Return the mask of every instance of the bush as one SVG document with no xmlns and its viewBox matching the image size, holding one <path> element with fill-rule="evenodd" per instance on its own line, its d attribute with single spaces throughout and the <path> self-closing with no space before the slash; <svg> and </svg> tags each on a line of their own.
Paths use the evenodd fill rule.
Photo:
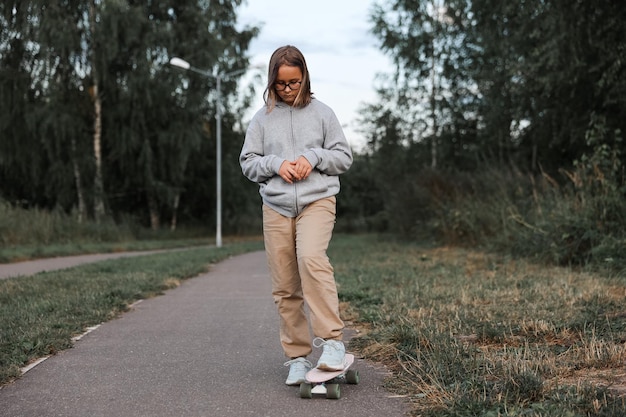
<svg viewBox="0 0 626 417">
<path fill-rule="evenodd" d="M 106 222 L 99 224 L 91 222 L 79 222 L 71 216 L 59 210 L 25 209 L 14 207 L 0 200 L 0 247 L 4 247 L 20 245 L 45 245 L 62 243 L 95 242 L 104 241 L 109 242 L 135 240 L 130 226 L 124 224 L 118 225 L 112 222 Z"/>
<path fill-rule="evenodd" d="M 451 173 L 441 174 L 428 191 L 431 217 L 427 224 L 430 232 L 444 243 L 465 246 L 481 245 L 499 251 L 562 265 L 589 265 L 620 270 L 626 269 L 626 187 L 623 177 L 615 167 L 620 167 L 618 160 L 602 164 L 593 157 L 580 163 L 571 171 L 562 170 L 563 177 L 558 180 L 544 173 L 538 176 L 525 175 L 515 170 L 491 170 L 480 173 Z M 601 167 L 612 166 L 610 173 L 603 171 Z"/>
</svg>

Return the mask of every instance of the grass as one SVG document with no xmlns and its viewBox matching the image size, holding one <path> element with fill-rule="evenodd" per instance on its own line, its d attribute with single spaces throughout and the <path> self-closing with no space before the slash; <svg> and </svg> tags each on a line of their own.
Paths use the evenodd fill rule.
<svg viewBox="0 0 626 417">
<path fill-rule="evenodd" d="M 626 277 L 622 274 L 603 274 L 568 268 L 548 267 L 522 260 L 473 250 L 408 243 L 377 235 L 336 235 L 328 252 L 335 268 L 344 320 L 361 331 L 350 343 L 350 349 L 370 360 L 384 363 L 392 373 L 385 383 L 389 390 L 408 399 L 414 416 L 581 416 L 614 417 L 626 414 Z M 70 347 L 71 338 L 88 327 L 119 315 L 136 299 L 153 296 L 207 269 L 210 264 L 232 255 L 263 247 L 259 242 L 238 242 L 221 248 L 201 247 L 174 252 L 107 261 L 63 271 L 0 281 L 0 381 L 6 382 L 19 375 L 20 367 L 36 358 Z"/>
<path fill-rule="evenodd" d="M 150 230 L 140 226 L 132 218 L 123 218 L 116 223 L 109 219 L 98 224 L 92 221 L 78 222 L 75 215 L 65 213 L 59 210 L 27 209 L 13 206 L 0 198 L 0 263 L 15 262 L 40 258 L 92 253 L 108 253 L 126 251 L 137 251 L 176 248 L 209 245 L 215 242 L 214 233 L 202 225 L 188 225 L 173 231 L 168 229 Z M 236 242 L 232 238 L 224 242 Z"/>
<path fill-rule="evenodd" d="M 330 254 L 335 266 L 345 318 L 361 329 L 361 335 L 351 342 L 351 347 L 366 358 L 385 363 L 394 373 L 387 383 L 390 390 L 410 398 L 415 416 L 623 416 L 626 412 L 626 373 L 623 368 L 626 358 L 626 276 L 603 276 L 567 268 L 547 267 L 492 254 L 454 248 L 421 246 L 373 236 L 358 236 L 335 239 Z"/>
<path fill-rule="evenodd" d="M 0 384 L 6 383 L 20 375 L 20 368 L 38 358 L 56 353 L 71 346 L 73 337 L 83 332 L 86 328 L 106 321 L 127 310 L 134 301 L 160 294 L 165 290 L 179 285 L 180 281 L 197 275 L 208 270 L 211 264 L 231 256 L 263 248 L 259 240 L 226 245 L 221 248 L 211 247 L 199 247 L 186 250 L 105 261 L 60 271 L 42 273 L 32 276 L 0 280 Z"/>
</svg>

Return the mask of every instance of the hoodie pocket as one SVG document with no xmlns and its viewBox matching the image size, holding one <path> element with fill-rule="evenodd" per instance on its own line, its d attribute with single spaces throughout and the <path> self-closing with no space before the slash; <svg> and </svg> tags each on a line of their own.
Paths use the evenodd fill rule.
<svg viewBox="0 0 626 417">
<path fill-rule="evenodd" d="M 286 187 L 290 185 L 286 183 L 278 176 L 274 176 L 266 182 L 261 192 L 267 197 L 274 197 L 286 194 Z"/>
</svg>

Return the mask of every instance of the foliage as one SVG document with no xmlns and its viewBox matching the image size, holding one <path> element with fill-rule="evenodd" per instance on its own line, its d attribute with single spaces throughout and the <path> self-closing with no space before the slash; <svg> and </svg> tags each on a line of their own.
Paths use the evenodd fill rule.
<svg viewBox="0 0 626 417">
<path fill-rule="evenodd" d="M 187 225 L 180 227 L 175 231 L 146 229 L 131 218 L 125 218 L 115 223 L 110 221 L 98 223 L 93 221 L 79 222 L 75 216 L 59 210 L 21 209 L 0 201 L 0 263 L 13 262 L 36 258 L 62 256 L 87 253 L 102 253 L 184 247 L 214 244 L 214 235 L 211 228 L 201 225 Z M 241 237 L 227 236 L 225 240 L 230 243 L 243 240 Z M 255 236 L 247 234 L 251 239 Z"/>
<path fill-rule="evenodd" d="M 343 179 L 344 189 L 353 191 L 353 182 L 368 184 L 370 191 L 380 196 L 367 219 L 381 219 L 382 230 L 420 241 L 430 237 L 446 243 L 468 246 L 480 245 L 512 254 L 565 265 L 590 265 L 620 271 L 625 269 L 626 209 L 625 146 L 622 135 L 626 124 L 625 9 L 607 1 L 594 4 L 554 0 L 521 2 L 434 0 L 423 1 L 397 0 L 377 3 L 371 14 L 373 32 L 378 38 L 382 49 L 393 59 L 395 72 L 380 76 L 379 102 L 362 107 L 362 126 L 369 143 L 365 158 L 369 180 L 360 173 L 347 172 Z M 372 199 L 351 195 L 351 205 L 366 207 Z M 359 210 L 346 211 L 358 216 Z"/>
<path fill-rule="evenodd" d="M 626 82 L 624 57 L 626 27 L 623 8 L 610 0 L 593 5 L 585 1 L 536 0 L 521 2 L 438 0 L 396 0 L 391 2 L 379 2 L 372 12 L 373 33 L 378 37 L 381 49 L 392 58 L 396 68 L 394 74 L 382 79 L 380 90 L 381 106 L 364 109 L 366 118 L 381 127 L 388 126 L 385 121 L 375 122 L 384 111 L 396 118 L 400 143 L 419 142 L 426 144 L 422 157 L 433 167 L 453 167 L 469 171 L 484 164 L 514 164 L 526 171 L 538 171 L 540 167 L 550 172 L 571 166 L 573 161 L 590 150 L 584 140 L 596 120 L 601 120 L 607 132 L 624 131 Z M 377 129 L 368 129 L 374 142 L 381 135 Z"/>
<path fill-rule="evenodd" d="M 590 134 L 588 143 L 592 151 L 590 155 L 582 155 L 581 159 L 575 162 L 575 167 L 572 171 L 562 170 L 563 175 L 571 182 L 563 186 L 544 174 L 546 191 L 543 200 L 537 201 L 533 211 L 521 216 L 527 219 L 519 223 L 525 225 L 532 224 L 527 231 L 520 233 L 520 237 L 526 235 L 528 240 L 522 243 L 529 248 L 534 245 L 533 254 L 545 253 L 561 264 L 585 264 L 590 262 L 596 265 L 603 265 L 626 270 L 626 259 L 623 254 L 626 243 L 625 227 L 626 223 L 626 178 L 621 161 L 621 138 L 616 137 L 612 146 L 606 143 L 594 144 L 595 139 Z"/>
<path fill-rule="evenodd" d="M 401 171 L 407 166 L 400 163 L 386 170 L 384 175 L 373 175 L 369 181 L 360 177 L 355 178 L 361 184 L 368 184 L 369 190 L 378 183 L 380 195 L 386 197 L 377 205 L 380 209 L 369 214 L 370 219 L 385 219 L 385 227 L 376 230 L 363 224 L 359 230 L 391 231 L 412 241 L 436 240 L 442 243 L 470 247 L 480 246 L 517 257 L 528 257 L 540 261 L 565 265 L 584 265 L 616 271 L 626 271 L 626 197 L 626 180 L 621 162 L 620 144 L 618 139 L 612 147 L 600 145 L 588 156 L 584 154 L 571 170 L 562 170 L 558 180 L 544 172 L 537 175 L 523 173 L 518 170 L 502 168 L 469 172 L 423 168 L 394 178 L 389 170 Z M 353 190 L 354 172 L 349 172 L 343 179 L 344 189 Z M 370 165 L 381 163 L 373 156 L 367 160 Z M 340 214 L 339 224 L 352 213 Z M 397 151 L 406 159 L 409 152 Z"/>
<path fill-rule="evenodd" d="M 31 0 L 19 2 L 4 2 L 0 7 L 0 137 L 0 197 L 16 206 L 74 212 L 82 221 L 88 213 L 97 220 L 97 204 L 102 185 L 109 219 L 115 221 L 131 216 L 156 229 L 165 221 L 175 228 L 178 212 L 183 219 L 203 220 L 214 217 L 214 181 L 206 181 L 215 177 L 215 129 L 212 117 L 216 111 L 214 82 L 206 77 L 185 73 L 166 64 L 172 56 L 180 56 L 212 74 L 233 72 L 248 67 L 246 50 L 259 28 L 251 27 L 237 28 L 236 10 L 242 1 L 214 2 L 181 1 L 176 3 L 156 1 L 146 3 L 114 0 L 77 0 L 68 2 Z M 232 132 L 239 122 L 233 98 L 237 89 L 237 77 L 231 76 L 222 83 L 225 156 L 235 165 L 234 148 L 241 147 L 240 132 Z M 240 185 L 234 190 L 240 196 L 251 196 L 250 190 Z M 226 193 L 226 207 L 234 205 Z M 245 96 L 241 106 L 250 102 Z M 102 175 L 97 169 L 102 161 Z"/>
</svg>

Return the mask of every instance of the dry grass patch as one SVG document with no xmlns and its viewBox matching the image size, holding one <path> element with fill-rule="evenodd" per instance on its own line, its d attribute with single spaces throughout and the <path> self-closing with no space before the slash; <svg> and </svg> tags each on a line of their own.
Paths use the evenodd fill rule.
<svg viewBox="0 0 626 417">
<path fill-rule="evenodd" d="M 387 384 L 396 394 L 407 396 L 415 406 L 414 414 L 424 416 L 526 415 L 533 416 L 626 416 L 623 393 L 626 358 L 626 281 L 625 277 L 540 265 L 481 252 L 448 247 L 428 248 L 393 242 L 368 246 L 362 242 L 353 241 L 355 248 L 343 248 L 334 255 L 342 300 L 349 303 L 351 320 L 365 324 L 368 330 L 352 341 L 351 347 L 365 357 L 385 364 L 393 373 Z"/>
</svg>

